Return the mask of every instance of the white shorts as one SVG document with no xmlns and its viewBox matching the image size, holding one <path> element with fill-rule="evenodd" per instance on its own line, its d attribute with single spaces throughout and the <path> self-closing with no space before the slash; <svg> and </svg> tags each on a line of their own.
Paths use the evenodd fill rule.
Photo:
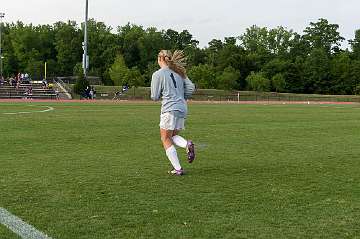
<svg viewBox="0 0 360 239">
<path fill-rule="evenodd" d="M 169 112 L 167 112 L 160 115 L 160 123 L 159 125 L 161 129 L 170 130 L 180 130 L 185 129 L 184 125 L 185 123 L 185 119 L 180 117 L 176 117 L 173 113 Z"/>
</svg>

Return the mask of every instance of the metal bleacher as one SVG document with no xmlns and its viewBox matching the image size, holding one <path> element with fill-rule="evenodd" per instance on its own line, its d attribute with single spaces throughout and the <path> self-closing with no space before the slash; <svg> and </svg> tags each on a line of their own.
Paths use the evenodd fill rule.
<svg viewBox="0 0 360 239">
<path fill-rule="evenodd" d="M 57 99 L 57 95 L 54 89 L 43 88 L 42 84 L 40 83 L 30 83 L 28 84 L 22 84 L 21 83 L 19 87 L 12 86 L 5 84 L 0 86 L 0 99 Z M 28 93 L 28 89 L 30 85 L 32 88 L 32 90 L 30 94 Z"/>
</svg>

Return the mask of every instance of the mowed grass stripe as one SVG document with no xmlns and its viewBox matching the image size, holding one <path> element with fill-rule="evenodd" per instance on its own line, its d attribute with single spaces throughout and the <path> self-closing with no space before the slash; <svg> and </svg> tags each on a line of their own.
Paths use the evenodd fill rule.
<svg viewBox="0 0 360 239">
<path fill-rule="evenodd" d="M 0 232 L 1 238 L 10 239 L 17 239 L 21 238 L 6 227 L 1 224 L 0 227 Z"/>
<path fill-rule="evenodd" d="M 170 177 L 165 173 L 170 166 L 161 147 L 158 130 L 159 104 L 122 105 L 65 103 L 67 104 L 48 104 L 57 109 L 51 113 L 0 117 L 1 133 L 5 138 L 2 145 L 0 176 L 0 206 L 7 208 L 42 231 L 55 238 L 273 238 L 354 237 L 359 234 L 360 208 L 359 175 L 359 109 L 353 106 L 341 108 L 303 105 L 189 105 L 190 112 L 184 136 L 206 146 L 198 149 L 198 159 L 192 166 L 186 165 L 184 152 L 179 149 L 178 153 L 188 174 L 181 178 Z"/>
</svg>

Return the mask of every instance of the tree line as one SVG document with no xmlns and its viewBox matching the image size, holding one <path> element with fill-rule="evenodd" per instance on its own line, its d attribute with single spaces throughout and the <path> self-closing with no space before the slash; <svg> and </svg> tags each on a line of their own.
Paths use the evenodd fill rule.
<svg viewBox="0 0 360 239">
<path fill-rule="evenodd" d="M 159 30 L 153 27 L 147 28 L 130 23 L 115 30 L 103 23 L 91 19 L 88 24 L 90 69 L 88 75 L 100 77 L 105 85 L 149 86 L 152 74 L 157 68 L 157 55 L 160 49 L 183 49 L 188 57 L 188 75 L 196 84 L 198 88 L 287 92 L 299 93 L 360 94 L 360 29 L 355 32 L 354 39 L 349 40 L 349 49 L 342 49 L 341 44 L 346 40 L 339 34 L 339 25 L 330 23 L 325 19 L 320 19 L 316 22 L 311 22 L 301 34 L 280 26 L 272 29 L 255 25 L 248 28 L 241 36 L 227 37 L 223 40 L 214 39 L 204 48 L 199 47 L 199 42 L 186 30 L 179 32 L 171 29 Z M 47 62 L 48 76 L 64 76 L 79 75 L 82 70 L 82 55 L 83 27 L 72 21 L 55 23 L 51 25 L 27 25 L 21 22 L 3 24 L 3 50 L 4 76 L 14 75 L 18 72 L 28 72 L 35 80 L 44 77 L 44 62 Z"/>
</svg>

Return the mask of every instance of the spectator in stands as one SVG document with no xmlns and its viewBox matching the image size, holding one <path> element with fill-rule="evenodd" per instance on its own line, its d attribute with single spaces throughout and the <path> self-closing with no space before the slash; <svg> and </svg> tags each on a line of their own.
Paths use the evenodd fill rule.
<svg viewBox="0 0 360 239">
<path fill-rule="evenodd" d="M 16 78 L 12 77 L 9 79 L 9 82 L 10 86 L 15 86 L 16 84 Z"/>
<path fill-rule="evenodd" d="M 42 83 L 42 88 L 44 89 L 48 87 L 48 84 L 45 78 L 44 80 L 43 78 Z"/>
<path fill-rule="evenodd" d="M 22 83 L 26 84 L 30 84 L 30 80 L 29 75 L 30 74 L 26 73 L 25 72 L 24 77 L 22 80 Z"/>
<path fill-rule="evenodd" d="M 26 99 L 31 98 L 32 94 L 32 86 L 30 85 L 28 86 L 27 87 L 24 93 Z"/>
<path fill-rule="evenodd" d="M 16 82 L 20 80 L 21 78 L 21 73 L 19 72 L 16 76 L 15 78 Z"/>
<path fill-rule="evenodd" d="M 4 85 L 5 81 L 4 77 L 2 76 L 0 76 L 0 86 Z"/>
<path fill-rule="evenodd" d="M 19 79 L 16 83 L 16 89 L 19 89 L 20 87 L 21 81 Z"/>
</svg>

